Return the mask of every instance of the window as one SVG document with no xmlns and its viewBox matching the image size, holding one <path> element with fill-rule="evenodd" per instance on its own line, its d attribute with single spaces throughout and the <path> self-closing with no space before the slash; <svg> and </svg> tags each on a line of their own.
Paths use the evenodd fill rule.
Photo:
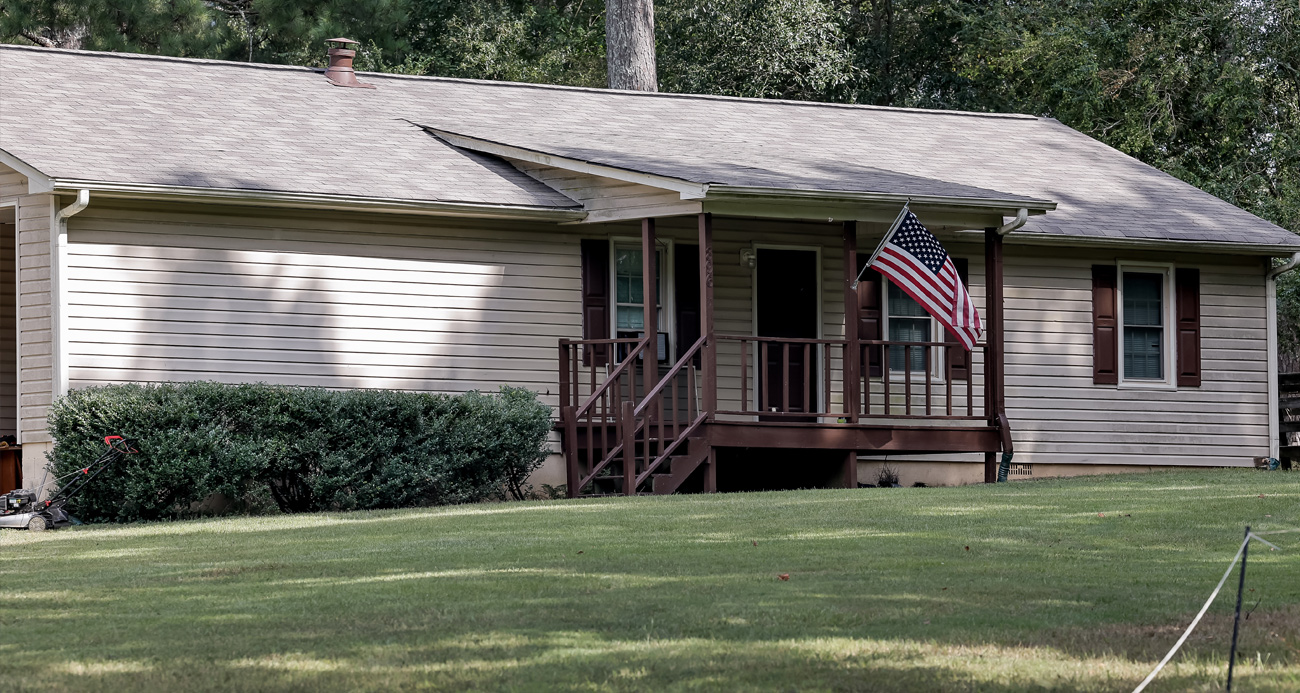
<svg viewBox="0 0 1300 693">
<path fill-rule="evenodd" d="M 1123 304 L 1123 375 L 1124 379 L 1163 381 L 1166 377 L 1164 363 L 1165 340 L 1164 311 L 1164 286 L 1167 277 L 1162 273 L 1138 272 L 1124 272 L 1121 291 Z"/>
<path fill-rule="evenodd" d="M 613 249 L 613 260 L 614 270 L 612 274 L 614 302 L 614 330 L 616 338 L 636 338 L 644 335 L 644 288 L 642 266 L 643 253 L 639 246 L 614 244 Z M 669 352 L 668 327 L 671 323 L 671 317 L 665 309 L 665 266 L 666 254 L 663 248 L 659 248 L 656 254 L 656 301 L 659 324 L 656 329 L 659 334 L 659 360 L 664 360 Z"/>
<path fill-rule="evenodd" d="M 887 320 L 889 341 L 916 342 L 929 342 L 934 329 L 933 320 L 920 304 L 891 282 L 887 286 Z M 890 371 L 901 372 L 906 368 L 914 372 L 923 372 L 925 368 L 925 355 L 927 350 L 922 348 L 905 349 L 900 346 L 890 348 Z"/>
</svg>

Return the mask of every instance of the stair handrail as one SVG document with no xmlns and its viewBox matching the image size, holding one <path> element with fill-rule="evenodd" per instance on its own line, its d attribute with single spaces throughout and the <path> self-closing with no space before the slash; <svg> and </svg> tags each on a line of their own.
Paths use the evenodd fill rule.
<svg viewBox="0 0 1300 693">
<path fill-rule="evenodd" d="M 690 438 L 704 422 L 708 416 L 702 411 L 693 422 L 685 428 L 677 438 L 670 444 L 665 446 L 662 453 L 646 466 L 646 470 L 637 476 L 636 483 L 638 487 L 652 476 L 660 465 L 671 457 L 682 442 Z"/>
<path fill-rule="evenodd" d="M 678 374 L 683 366 L 688 363 L 707 341 L 707 336 L 701 336 L 683 356 L 663 375 L 655 386 L 643 396 L 642 401 L 634 411 L 634 416 L 641 417 L 644 413 L 644 409 L 652 399 L 660 394 L 674 376 Z"/>
<path fill-rule="evenodd" d="M 690 364 L 694 357 L 707 342 L 707 334 L 699 338 L 660 379 L 658 383 L 644 396 L 641 403 L 633 412 L 634 420 L 639 420 L 638 429 L 644 426 L 645 409 L 659 397 L 664 389 L 686 365 Z M 638 487 L 648 479 L 662 463 L 674 453 L 681 443 L 689 438 L 712 413 L 701 408 L 696 418 L 687 425 L 671 443 L 662 447 L 659 455 L 647 464 L 645 470 L 636 476 L 635 485 Z M 647 427 L 647 437 L 650 432 Z"/>
</svg>

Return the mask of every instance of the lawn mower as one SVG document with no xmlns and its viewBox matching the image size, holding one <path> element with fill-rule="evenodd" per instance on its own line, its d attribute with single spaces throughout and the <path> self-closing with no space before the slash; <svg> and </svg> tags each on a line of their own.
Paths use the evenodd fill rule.
<svg viewBox="0 0 1300 693">
<path fill-rule="evenodd" d="M 74 519 L 69 516 L 65 509 L 66 503 L 102 472 L 128 455 L 138 452 L 133 443 L 120 436 L 108 436 L 103 440 L 109 449 L 89 466 L 55 479 L 51 483 L 72 477 L 70 481 L 62 485 L 54 497 L 44 501 L 38 501 L 40 487 L 34 490 L 17 489 L 0 496 L 0 528 L 25 528 L 32 531 L 41 531 L 48 528 L 57 529 L 74 523 Z"/>
</svg>

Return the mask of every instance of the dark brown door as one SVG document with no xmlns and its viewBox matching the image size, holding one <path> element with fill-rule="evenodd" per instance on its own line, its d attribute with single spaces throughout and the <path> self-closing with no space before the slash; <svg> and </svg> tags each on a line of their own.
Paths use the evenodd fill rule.
<svg viewBox="0 0 1300 693">
<path fill-rule="evenodd" d="M 817 252 L 810 250 L 758 249 L 756 274 L 757 336 L 764 337 L 816 339 L 819 322 Z M 760 411 L 807 412 L 815 411 L 818 400 L 818 346 L 791 342 L 766 342 L 758 394 Z"/>
</svg>

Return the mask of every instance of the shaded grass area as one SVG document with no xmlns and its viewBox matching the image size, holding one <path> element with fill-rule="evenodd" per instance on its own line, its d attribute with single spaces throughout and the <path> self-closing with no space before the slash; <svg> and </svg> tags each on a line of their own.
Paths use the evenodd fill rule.
<svg viewBox="0 0 1300 693">
<path fill-rule="evenodd" d="M 0 676 L 10 691 L 649 690 L 1130 691 L 1175 640 L 1222 574 L 1248 522 L 1258 530 L 1300 527 L 1300 473 L 1212 470 L 950 488 L 836 490 L 500 504 L 400 511 L 242 518 L 0 535 Z M 1239 679 L 1241 691 L 1300 690 L 1300 534 L 1275 536 L 1283 552 L 1252 549 Z M 1221 690 L 1234 596 L 1226 591 L 1181 654 L 1149 691 Z"/>
</svg>

